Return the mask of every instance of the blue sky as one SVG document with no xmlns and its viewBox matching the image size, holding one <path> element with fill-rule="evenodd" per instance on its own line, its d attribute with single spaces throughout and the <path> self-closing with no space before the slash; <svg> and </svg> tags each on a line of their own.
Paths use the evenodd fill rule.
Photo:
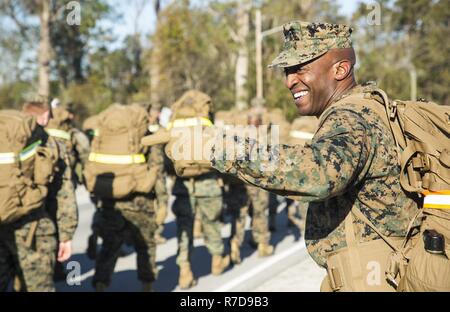
<svg viewBox="0 0 450 312">
<path fill-rule="evenodd" d="M 109 3 L 114 6 L 117 12 L 121 13 L 123 17 L 122 20 L 108 26 L 112 27 L 113 31 L 119 38 L 118 42 L 120 42 L 129 34 L 133 34 L 135 27 L 136 15 L 136 8 L 139 7 L 139 3 L 146 3 L 141 12 L 137 22 L 138 30 L 142 33 L 148 34 L 154 31 L 154 21 L 155 17 L 153 9 L 152 1 L 148 0 L 109 0 Z M 338 0 L 342 13 L 348 16 L 354 11 L 357 5 L 362 0 Z"/>
<path fill-rule="evenodd" d="M 356 8 L 358 3 L 361 2 L 368 2 L 366 1 L 347 0 L 338 0 L 338 2 L 341 8 L 341 12 L 347 16 L 348 16 L 352 13 L 353 13 Z"/>
<path fill-rule="evenodd" d="M 154 25 L 155 15 L 151 0 L 106 0 L 114 9 L 115 13 L 121 15 L 121 18 L 111 21 L 102 22 L 102 25 L 113 30 L 114 37 L 117 37 L 117 41 L 108 48 L 111 50 L 120 47 L 123 40 L 127 35 L 133 34 L 136 28 L 144 36 L 154 31 Z M 141 10 L 141 3 L 145 4 Z M 137 13 L 139 10 L 139 16 Z M 146 43 L 146 40 L 142 41 Z"/>
</svg>

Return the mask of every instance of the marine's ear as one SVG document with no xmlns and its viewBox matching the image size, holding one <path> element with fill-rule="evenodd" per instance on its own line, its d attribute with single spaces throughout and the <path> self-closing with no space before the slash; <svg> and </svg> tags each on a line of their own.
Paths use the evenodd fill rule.
<svg viewBox="0 0 450 312">
<path fill-rule="evenodd" d="M 349 76 L 352 73 L 353 69 L 353 64 L 351 60 L 347 59 L 342 59 L 333 65 L 334 76 L 335 80 L 339 81 L 343 80 Z"/>
</svg>

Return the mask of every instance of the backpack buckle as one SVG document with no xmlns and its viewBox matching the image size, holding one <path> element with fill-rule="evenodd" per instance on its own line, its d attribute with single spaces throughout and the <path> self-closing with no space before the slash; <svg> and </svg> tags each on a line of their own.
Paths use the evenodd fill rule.
<svg viewBox="0 0 450 312">
<path fill-rule="evenodd" d="M 420 153 L 418 153 L 416 157 L 412 159 L 412 162 L 413 168 L 423 173 L 430 171 L 430 163 L 429 159 L 426 154 Z"/>
<path fill-rule="evenodd" d="M 333 267 L 331 268 L 327 268 L 327 271 L 330 283 L 330 287 L 331 287 L 333 291 L 339 291 L 344 285 L 343 286 L 343 281 L 341 276 L 340 273 L 337 268 Z"/>
<path fill-rule="evenodd" d="M 392 103 L 391 101 L 390 110 L 390 119 L 393 120 L 394 120 L 397 114 L 397 101 L 393 101 Z"/>
</svg>

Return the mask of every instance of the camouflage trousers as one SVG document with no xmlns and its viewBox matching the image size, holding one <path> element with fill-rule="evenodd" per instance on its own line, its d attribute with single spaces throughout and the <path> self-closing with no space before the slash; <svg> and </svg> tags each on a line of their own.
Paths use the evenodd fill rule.
<svg viewBox="0 0 450 312">
<path fill-rule="evenodd" d="M 184 262 L 190 262 L 193 246 L 193 226 L 195 215 L 199 215 L 201 219 L 205 244 L 211 255 L 222 255 L 224 250 L 224 246 L 221 235 L 221 230 L 222 224 L 220 220 L 222 209 L 222 196 L 212 197 L 199 197 L 183 195 L 177 195 L 172 207 L 173 212 L 176 217 L 178 245 L 178 252 L 176 261 L 179 265 Z"/>
<path fill-rule="evenodd" d="M 155 234 L 158 236 L 162 236 L 162 234 L 164 230 L 164 224 L 160 224 L 162 225 L 157 225 L 157 227 L 155 231 Z"/>
<path fill-rule="evenodd" d="M 154 203 L 155 209 L 155 215 L 163 215 L 165 216 L 164 219 L 165 220 L 167 216 L 167 206 L 159 205 L 157 201 L 155 199 Z M 157 224 L 157 227 L 155 233 L 157 235 L 162 236 L 162 234 L 164 230 L 164 222 L 160 223 L 162 224 Z"/>
<path fill-rule="evenodd" d="M 268 212 L 269 194 L 268 192 L 256 187 L 240 184 L 231 184 L 227 201 L 234 221 L 234 232 L 233 239 L 241 246 L 244 240 L 246 220 L 249 213 L 249 209 L 251 206 L 253 212 L 252 217 L 252 234 L 253 238 L 256 243 L 268 243 L 270 239 L 270 235 L 268 227 Z"/>
<path fill-rule="evenodd" d="M 269 193 L 268 211 L 269 215 L 269 220 L 275 218 L 276 218 L 277 213 L 277 209 L 279 205 L 278 197 L 277 195 L 273 193 Z"/>
<path fill-rule="evenodd" d="M 54 268 L 57 250 L 56 233 L 55 225 L 44 211 L 39 211 L 25 217 L 14 224 L 0 228 L 0 291 L 5 292 L 9 284 L 16 276 L 20 279 L 21 291 L 40 292 L 50 292 L 55 291 L 54 281 L 53 280 Z M 36 221 L 37 225 L 35 232 L 34 237 L 29 236 L 31 228 Z M 31 246 L 27 244 L 28 237 L 32 238 Z"/>
<path fill-rule="evenodd" d="M 56 230 L 56 234 L 57 246 L 61 241 L 59 236 L 60 230 L 59 226 L 64 225 L 71 227 L 74 226 L 71 224 L 76 224 L 76 219 L 68 215 L 67 212 L 63 208 L 58 212 L 58 209 L 64 201 L 72 199 L 70 196 L 66 196 L 62 195 L 64 196 L 60 196 L 60 202 L 55 196 L 49 196 L 47 197 L 45 205 L 48 215 L 55 225 Z M 55 261 L 54 278 L 55 282 L 57 282 L 57 276 L 64 274 L 65 270 L 64 268 L 64 264 L 58 261 Z M 58 213 L 60 213 L 62 209 L 62 214 L 64 216 L 63 220 L 67 220 L 67 224 L 63 223 L 58 224 Z M 62 189 L 58 192 L 62 192 L 59 194 L 63 194 L 67 190 Z M 68 203 L 68 205 L 73 205 L 73 203 Z"/>
<path fill-rule="evenodd" d="M 294 201 L 290 199 L 286 199 L 288 218 L 289 221 L 294 225 L 301 231 L 304 232 L 305 228 L 306 218 L 309 203 Z"/>
<path fill-rule="evenodd" d="M 137 254 L 137 269 L 138 279 L 143 282 L 153 282 L 156 278 L 156 246 L 154 235 L 156 228 L 155 214 L 154 210 L 153 199 L 147 196 L 137 195 L 128 200 L 112 201 L 102 201 L 95 225 L 95 231 L 102 239 L 102 246 L 96 258 L 96 262 L 95 273 L 93 281 L 94 286 L 99 282 L 109 285 L 114 271 L 115 265 L 119 256 L 122 244 L 126 241 L 132 242 Z"/>
</svg>

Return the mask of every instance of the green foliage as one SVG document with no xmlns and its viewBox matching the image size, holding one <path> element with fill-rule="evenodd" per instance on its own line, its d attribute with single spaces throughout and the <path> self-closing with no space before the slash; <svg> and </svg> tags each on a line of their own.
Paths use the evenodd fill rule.
<svg viewBox="0 0 450 312">
<path fill-rule="evenodd" d="M 51 38 L 54 57 L 53 68 L 57 73 L 61 88 L 65 88 L 72 81 L 83 83 L 85 76 L 85 71 L 84 60 L 87 53 L 88 45 L 90 41 L 101 41 L 105 40 L 105 30 L 101 27 L 99 27 L 98 22 L 105 18 L 111 18 L 115 17 L 110 6 L 103 0 L 89 1 L 86 0 L 78 1 L 81 7 L 81 21 L 80 25 L 69 25 L 67 22 L 67 14 L 71 12 L 64 8 L 68 1 L 62 0 L 54 1 L 53 11 L 54 17 L 51 27 Z M 108 43 L 107 40 L 104 44 Z"/>
<path fill-rule="evenodd" d="M 59 95 L 63 103 L 72 103 L 79 118 L 85 118 L 92 114 L 96 114 L 100 112 L 110 105 L 113 101 L 113 96 L 111 90 L 104 85 L 103 82 L 95 77 L 90 77 L 85 83 L 72 83 Z"/>
<path fill-rule="evenodd" d="M 0 109 L 12 108 L 16 109 L 20 109 L 22 104 L 26 99 L 26 95 L 30 92 L 30 87 L 29 83 L 20 81 L 6 84 L 0 86 Z"/>
<path fill-rule="evenodd" d="M 447 39 L 450 35 L 450 8 L 447 1 L 420 0 L 416 1 L 397 0 L 393 2 L 386 0 L 380 2 L 382 6 L 382 24 L 371 26 L 366 24 L 366 16 L 368 11 L 363 3 L 353 16 L 353 24 L 358 26 L 355 36 L 359 67 L 358 65 L 357 76 L 360 81 L 376 80 L 392 97 L 405 99 L 409 99 L 411 90 L 410 75 L 412 67 L 417 73 L 417 97 L 431 100 L 441 104 L 450 105 L 450 96 L 447 89 L 450 84 L 449 56 L 450 52 L 450 43 Z"/>
<path fill-rule="evenodd" d="M 162 0 L 156 30 L 149 38 L 152 46 L 148 47 L 140 41 L 140 34 L 130 34 L 117 48 L 111 49 L 112 38 L 110 33 L 104 29 L 101 22 L 107 20 L 116 21 L 119 17 L 107 0 L 81 0 L 82 10 L 82 22 L 80 26 L 68 26 L 63 17 L 53 19 L 51 33 L 53 53 L 52 70 L 52 96 L 58 96 L 66 103 L 72 103 L 80 119 L 99 112 L 114 102 L 150 102 L 150 84 L 151 54 L 155 53 L 159 68 L 159 94 L 163 105 L 169 106 L 188 89 L 197 89 L 207 93 L 212 97 L 216 110 L 231 109 L 235 102 L 234 71 L 238 46 L 235 40 L 237 4 L 235 0 L 172 1 L 170 6 Z M 450 50 L 450 7 L 447 0 L 380 0 L 382 25 L 369 25 L 366 20 L 370 11 L 364 3 L 360 5 L 350 21 L 355 30 L 353 36 L 358 59 L 356 73 L 359 82 L 375 80 L 393 97 L 406 99 L 410 97 L 410 73 L 412 68 L 416 70 L 418 82 L 418 97 L 423 97 L 450 106 L 450 96 L 447 89 L 450 84 L 449 60 Z M 0 48 L 3 56 L 0 62 L 0 108 L 19 107 L 35 88 L 37 74 L 36 61 L 26 62 L 36 56 L 38 45 L 38 25 L 36 21 L 36 7 L 31 4 L 39 2 L 4 0 L 0 5 L 0 23 L 13 13 L 6 4 L 12 4 L 22 27 L 11 27 L 0 33 Z M 309 21 L 348 23 L 338 12 L 337 1 L 260 0 L 253 3 L 261 7 L 263 18 L 263 30 L 271 29 L 293 19 Z M 266 67 L 281 50 L 283 42 L 281 32 L 264 37 L 263 44 L 263 75 L 265 100 L 267 108 L 281 108 L 289 120 L 295 119 L 297 113 L 291 96 L 284 86 L 284 72 Z M 247 43 L 249 50 L 249 74 L 247 84 L 250 99 L 256 95 L 254 14 L 252 9 L 250 20 L 250 33 Z M 53 13 L 68 1 L 54 0 Z"/>
<path fill-rule="evenodd" d="M 343 17 L 337 13 L 337 6 L 336 1 L 304 1 L 287 0 L 283 1 L 263 1 L 262 8 L 262 13 L 264 17 L 262 26 L 263 30 L 270 29 L 281 25 L 291 20 L 301 20 L 308 21 L 317 20 L 336 23 L 343 22 Z M 297 117 L 297 110 L 295 106 L 291 95 L 284 85 L 284 72 L 279 69 L 269 68 L 267 67 L 282 49 L 283 43 L 283 39 L 281 31 L 265 37 L 263 41 L 264 95 L 267 108 L 281 108 L 285 114 L 286 118 L 291 121 Z M 252 94 L 256 93 L 256 81 L 255 72 L 254 59 L 252 56 L 251 67 L 251 71 L 249 85 Z M 251 49 L 251 56 L 255 55 L 255 51 L 254 36 L 252 36 Z"/>
<path fill-rule="evenodd" d="M 192 9 L 185 3 L 175 3 L 161 12 L 157 30 L 152 39 L 153 45 L 158 46 L 157 53 L 158 62 L 161 69 L 160 86 L 159 92 L 163 105 L 170 105 L 184 92 L 190 89 L 196 89 L 204 92 L 212 96 L 216 110 L 230 107 L 234 101 L 234 84 L 233 44 L 229 36 L 228 27 L 221 18 L 209 14 L 202 6 Z"/>
</svg>

